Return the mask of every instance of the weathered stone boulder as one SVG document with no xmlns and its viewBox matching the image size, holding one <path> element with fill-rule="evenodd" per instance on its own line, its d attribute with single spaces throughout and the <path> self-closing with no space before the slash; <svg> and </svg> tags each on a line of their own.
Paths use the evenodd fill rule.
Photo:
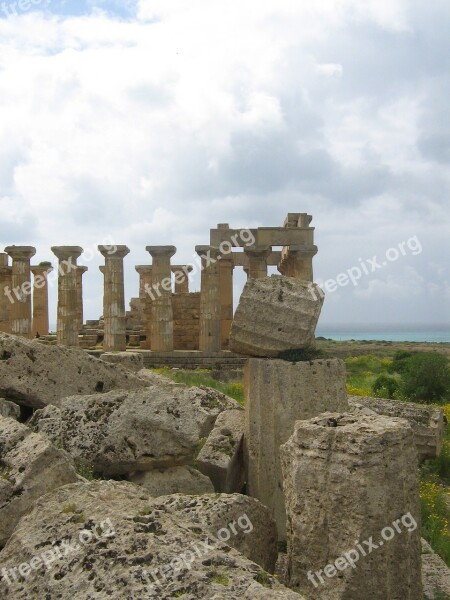
<svg viewBox="0 0 450 600">
<path fill-rule="evenodd" d="M 93 471 L 108 476 L 122 475 L 134 472 L 185 465 L 191 463 L 200 440 L 208 436 L 220 411 L 240 406 L 236 401 L 213 389 L 166 385 L 153 385 L 137 391 L 117 391 L 96 395 L 67 397 L 62 400 L 59 414 L 53 409 L 43 411 L 33 417 L 32 424 L 39 431 L 45 432 L 55 441 L 55 434 L 60 444 L 72 456 L 76 463 L 88 465 Z"/>
<path fill-rule="evenodd" d="M 230 351 L 241 354 L 260 357 L 276 357 L 283 351 L 305 348 L 311 345 L 314 339 L 314 334 L 323 303 L 323 294 L 319 287 L 312 283 L 293 278 L 278 276 L 273 276 L 260 279 L 249 279 L 245 286 L 236 311 L 230 334 Z"/>
<path fill-rule="evenodd" d="M 345 364 L 340 360 L 336 359 L 292 363 L 280 360 L 248 359 L 244 372 L 245 392 L 246 401 L 245 408 L 244 459 L 246 464 L 248 492 L 251 496 L 258 498 L 263 504 L 271 509 L 277 524 L 280 540 L 286 540 L 286 516 L 283 491 L 283 480 L 278 448 L 293 434 L 295 421 L 316 416 L 325 411 L 348 411 Z"/>
<path fill-rule="evenodd" d="M 0 547 L 4 545 L 12 533 L 19 520 L 32 506 L 39 497 L 58 487 L 77 481 L 77 476 L 70 457 L 63 451 L 53 446 L 47 438 L 39 434 L 33 433 L 29 428 L 13 419 L 0 417 Z"/>
<path fill-rule="evenodd" d="M 395 417 L 404 418 L 409 422 L 413 430 L 418 457 L 420 461 L 430 458 L 436 458 L 441 452 L 445 429 L 445 422 L 444 413 L 442 409 L 438 407 L 400 401 L 369 397 L 349 396 L 348 400 L 350 406 L 356 408 L 361 406 L 369 409 L 377 414 Z"/>
<path fill-rule="evenodd" d="M 0 397 L 0 416 L 7 418 L 11 418 L 19 420 L 21 415 L 20 406 L 12 402 L 6 400 Z"/>
<path fill-rule="evenodd" d="M 281 586 L 257 565 L 211 535 L 209 529 L 183 515 L 174 514 L 173 510 L 163 506 L 153 508 L 151 499 L 143 488 L 126 482 L 96 481 L 65 486 L 41 498 L 30 513 L 22 519 L 0 556 L 3 571 L 0 583 L 0 597 L 10 600 L 49 599 L 67 600 L 95 598 L 101 600 L 145 599 L 165 600 L 178 597 L 188 600 L 255 599 L 278 598 L 282 600 L 302 600 L 302 597 Z M 230 528 L 225 515 L 221 528 Z"/>
<path fill-rule="evenodd" d="M 424 596 L 424 600 L 445 600 L 450 598 L 450 569 L 438 554 L 434 552 L 429 544 L 422 538 L 422 579 Z"/>
<path fill-rule="evenodd" d="M 165 469 L 154 469 L 150 471 L 134 473 L 128 476 L 129 481 L 145 488 L 152 497 L 164 496 L 177 493 L 194 495 L 212 493 L 214 492 L 214 487 L 210 479 L 195 469 L 187 466 L 181 466 Z"/>
<path fill-rule="evenodd" d="M 417 458 L 412 429 L 406 420 L 381 416 L 360 416 L 348 413 L 326 413 L 308 421 L 297 421 L 292 437 L 280 449 L 281 454 L 288 521 L 288 569 L 289 587 L 302 593 L 311 600 L 334 599 L 383 599 L 422 600 L 420 522 Z"/>
<path fill-rule="evenodd" d="M 207 529 L 212 536 L 228 544 L 270 573 L 274 572 L 277 555 L 277 534 L 275 522 L 270 515 L 270 511 L 257 500 L 253 498 L 239 494 L 217 494 L 198 496 L 176 495 L 158 498 L 151 503 L 152 507 L 160 510 L 169 511 L 193 524 L 197 524 Z"/>
<path fill-rule="evenodd" d="M 83 349 L 45 345 L 36 340 L 29 340 L 21 337 L 0 333 L 0 394 L 9 400 L 34 408 L 41 408 L 48 404 L 59 405 L 61 399 L 71 395 L 82 395 L 106 392 L 115 389 L 137 389 L 145 387 L 149 384 L 120 366 L 104 362 L 87 354 Z"/>
<path fill-rule="evenodd" d="M 241 492 L 245 479 L 243 459 L 244 411 L 236 409 L 225 411 L 218 416 L 214 428 L 207 439 L 197 458 L 197 466 L 200 471 L 209 477 L 213 483 L 216 492 L 228 493 Z"/>
<path fill-rule="evenodd" d="M 143 360 L 142 353 L 138 352 L 108 352 L 100 355 L 100 360 L 114 364 L 119 364 L 131 371 L 136 372 L 136 373 L 143 369 Z"/>
</svg>

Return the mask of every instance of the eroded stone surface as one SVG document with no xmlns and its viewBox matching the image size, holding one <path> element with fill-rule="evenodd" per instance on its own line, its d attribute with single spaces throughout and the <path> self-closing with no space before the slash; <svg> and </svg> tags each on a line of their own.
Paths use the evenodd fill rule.
<svg viewBox="0 0 450 600">
<path fill-rule="evenodd" d="M 272 510 L 276 521 L 280 539 L 286 539 L 286 514 L 284 505 L 283 482 L 279 453 L 279 446 L 286 442 L 293 432 L 296 421 L 313 417 L 325 411 L 343 411 L 348 409 L 345 366 L 341 360 L 336 359 L 291 363 L 280 360 L 251 359 L 247 361 L 244 374 L 246 403 L 245 408 L 245 424 L 244 455 L 247 471 L 248 493 L 257 498 Z"/>
<path fill-rule="evenodd" d="M 137 352 L 106 352 L 100 355 L 100 360 L 114 364 L 119 364 L 133 372 L 138 372 L 143 369 L 143 358 L 141 353 Z"/>
<path fill-rule="evenodd" d="M 20 600 L 39 598 L 66 600 L 95 598 L 100 600 L 147 599 L 169 600 L 178 596 L 189 600 L 277 598 L 291 600 L 302 598 L 278 584 L 275 579 L 266 575 L 258 565 L 250 561 L 235 550 L 213 538 L 208 528 L 184 514 L 175 514 L 174 509 L 160 504 L 156 508 L 143 488 L 126 482 L 96 481 L 65 486 L 39 500 L 30 514 L 23 518 L 6 546 L 0 554 L 0 560 L 8 575 L 10 568 L 27 563 L 64 541 L 74 549 L 69 555 L 56 558 L 48 570 L 42 563 L 29 571 L 26 581 L 15 582 L 11 577 L 10 586 L 4 576 L 0 582 L 0 594 L 2 598 Z M 78 542 L 83 529 L 96 530 L 97 536 L 92 535 L 92 541 Z M 225 513 L 222 527 L 227 527 L 228 523 Z"/>
<path fill-rule="evenodd" d="M 134 389 L 143 388 L 149 384 L 120 366 L 107 363 L 88 355 L 82 349 L 45 345 L 37 341 L 0 333 L 0 394 L 9 400 L 35 408 L 41 408 L 48 404 L 59 406 L 61 399 L 67 396 L 100 393 L 116 389 Z"/>
<path fill-rule="evenodd" d="M 69 456 L 63 451 L 53 446 L 47 438 L 39 434 L 34 433 L 27 427 L 10 418 L 4 418 L 0 416 L 0 546 L 5 544 L 20 519 L 31 507 L 39 497 L 58 487 L 77 481 L 77 476 Z"/>
<path fill-rule="evenodd" d="M 12 418 L 18 420 L 21 414 L 20 406 L 12 402 L 8 401 L 3 398 L 0 398 L 0 416 L 7 418 Z"/>
<path fill-rule="evenodd" d="M 277 536 L 276 527 L 269 510 L 256 499 L 238 494 L 213 494 L 194 497 L 176 494 L 171 496 L 162 497 L 152 502 L 152 507 L 169 511 L 194 524 L 199 524 L 207 529 L 215 539 L 220 539 L 243 554 L 269 572 L 273 573 L 277 556 Z"/>
<path fill-rule="evenodd" d="M 249 279 L 242 293 L 234 318 L 230 335 L 230 350 L 240 354 L 263 357 L 276 357 L 283 351 L 305 348 L 311 345 L 323 302 L 323 292 L 315 284 L 290 277 L 273 276 L 260 279 Z"/>
<path fill-rule="evenodd" d="M 77 464 L 86 464 L 96 472 L 110 476 L 190 464 L 201 439 L 208 436 L 221 411 L 239 406 L 236 401 L 213 389 L 159 384 L 135 391 L 115 391 L 104 394 L 85 396 L 72 396 L 62 400 L 59 415 L 54 409 L 41 411 L 34 416 L 32 423 L 37 430 L 47 433 L 53 439 L 58 435 L 61 446 L 69 452 Z"/>
<path fill-rule="evenodd" d="M 241 492 L 245 479 L 242 446 L 244 431 L 244 410 L 235 410 L 223 411 L 217 419 L 214 428 L 207 439 L 197 458 L 197 465 L 199 470 L 210 478 L 213 483 L 216 492 L 230 493 Z"/>
<path fill-rule="evenodd" d="M 382 600 L 398 598 L 404 600 L 422 600 L 420 524 L 420 507 L 416 464 L 417 458 L 412 429 L 406 420 L 381 416 L 360 416 L 352 414 L 326 413 L 308 421 L 297 421 L 293 435 L 280 449 L 283 471 L 288 523 L 288 572 L 289 586 L 313 600 L 361 599 Z M 352 549 L 355 568 L 350 568 L 349 562 L 337 569 L 334 563 Z M 365 557 L 358 548 L 358 544 L 370 551 Z M 375 547 L 366 544 L 372 538 Z M 320 571 L 323 585 L 318 576 L 313 575 Z"/>
<path fill-rule="evenodd" d="M 404 418 L 408 421 L 413 429 L 415 442 L 419 460 L 423 460 L 437 457 L 441 452 L 445 428 L 444 414 L 442 408 L 400 401 L 368 397 L 349 396 L 349 402 L 350 406 L 355 407 L 361 406 L 369 409 L 377 414 L 395 417 Z"/>
<path fill-rule="evenodd" d="M 150 471 L 134 473 L 128 477 L 129 481 L 145 488 L 151 496 L 155 497 L 178 493 L 194 495 L 212 493 L 214 492 L 214 487 L 210 479 L 195 469 L 187 466 L 180 466 L 167 469 L 154 469 Z"/>
<path fill-rule="evenodd" d="M 437 555 L 426 541 L 422 538 L 422 579 L 424 595 L 424 600 L 437 600 L 450 598 L 450 570 L 440 556 Z"/>
</svg>

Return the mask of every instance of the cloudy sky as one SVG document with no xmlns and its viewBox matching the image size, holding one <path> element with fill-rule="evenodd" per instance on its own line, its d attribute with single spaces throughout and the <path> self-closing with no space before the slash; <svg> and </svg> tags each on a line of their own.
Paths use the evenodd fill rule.
<svg viewBox="0 0 450 600">
<path fill-rule="evenodd" d="M 210 228 L 223 221 L 234 227 L 280 226 L 287 212 L 308 212 L 313 215 L 319 253 L 315 260 L 315 278 L 322 283 L 354 268 L 361 268 L 362 278 L 327 293 L 321 324 L 450 324 L 450 37 L 450 3 L 446 0 L 215 0 L 21 0 L 17 2 L 0 2 L 0 244 L 33 245 L 38 249 L 35 262 L 56 258 L 49 252 L 52 245 L 80 245 L 86 248 L 85 317 L 97 319 L 101 312 L 102 278 L 98 270 L 101 259 L 91 251 L 107 240 L 128 245 L 126 297 L 137 295 L 138 277 L 133 265 L 150 262 L 145 245 L 176 244 L 176 263 L 191 261 L 195 245 L 208 243 Z M 236 296 L 244 279 L 242 273 L 236 275 Z M 57 290 L 51 290 L 52 323 Z"/>
</svg>

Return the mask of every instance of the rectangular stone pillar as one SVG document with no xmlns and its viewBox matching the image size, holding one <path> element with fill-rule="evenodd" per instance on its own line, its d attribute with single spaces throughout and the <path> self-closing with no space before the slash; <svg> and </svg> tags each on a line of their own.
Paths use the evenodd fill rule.
<svg viewBox="0 0 450 600">
<path fill-rule="evenodd" d="M 150 295 L 152 291 L 152 265 L 139 265 L 134 267 L 139 275 L 139 309 L 141 330 L 145 333 L 145 340 L 140 340 L 140 348 L 145 349 L 151 349 L 151 332 L 152 312 Z"/>
<path fill-rule="evenodd" d="M 114 247 L 98 245 L 98 249 L 105 258 L 104 285 L 104 336 L 103 347 L 105 352 L 118 351 L 126 351 L 126 325 L 123 260 L 126 255 L 130 252 L 128 247 L 119 245 Z"/>
<path fill-rule="evenodd" d="M 83 276 L 88 270 L 88 266 L 77 266 L 76 274 L 77 280 L 77 295 L 78 301 L 77 299 L 78 317 L 78 328 L 80 332 L 83 327 L 84 323 L 83 300 Z"/>
<path fill-rule="evenodd" d="M 203 352 L 220 352 L 221 348 L 221 307 L 220 284 L 219 257 L 221 257 L 219 250 L 211 246 L 196 246 L 196 251 L 202 259 L 201 288 L 200 321 L 200 332 L 199 349 Z"/>
<path fill-rule="evenodd" d="M 11 333 L 10 313 L 13 299 L 12 293 L 12 269 L 8 263 L 8 255 L 5 253 L 0 253 L 0 332 Z"/>
<path fill-rule="evenodd" d="M 232 325 L 234 312 L 233 309 L 233 284 L 234 262 L 232 254 L 222 256 L 219 266 L 220 286 L 221 321 L 221 348 L 226 350 L 229 346 L 230 331 Z"/>
<path fill-rule="evenodd" d="M 52 263 L 41 263 L 40 265 L 30 267 L 34 277 L 33 284 L 33 310 L 32 333 L 33 336 L 39 337 L 43 335 L 48 335 L 49 331 L 49 317 L 48 294 L 48 283 L 47 278 L 49 273 L 53 271 Z"/>
<path fill-rule="evenodd" d="M 152 288 L 149 295 L 152 302 L 151 350 L 157 352 L 172 352 L 174 348 L 172 295 L 171 272 L 170 258 L 177 252 L 175 246 L 147 246 L 146 249 L 151 255 L 153 259 L 152 270 Z"/>
<path fill-rule="evenodd" d="M 73 347 L 79 346 L 79 321 L 77 283 L 77 277 L 76 273 L 77 261 L 83 251 L 82 247 L 70 246 L 51 247 L 52 252 L 56 255 L 59 261 L 58 272 L 58 298 L 57 321 L 57 344 Z"/>
<path fill-rule="evenodd" d="M 286 515 L 282 485 L 282 475 L 279 454 L 279 448 L 293 433 L 295 421 L 315 416 L 327 410 L 338 411 L 347 410 L 346 376 L 345 365 L 341 360 L 335 359 L 292 363 L 287 361 L 272 359 L 248 359 L 244 372 L 245 394 L 245 431 L 244 452 L 246 464 L 248 493 L 258 499 L 271 510 L 276 521 L 280 540 L 286 540 Z"/>
<path fill-rule="evenodd" d="M 11 329 L 11 333 L 25 337 L 31 337 L 32 313 L 32 305 L 31 301 L 32 295 L 31 272 L 30 267 L 30 259 L 35 255 L 36 251 L 35 247 L 21 246 L 10 246 L 5 248 L 5 252 L 12 258 L 12 277 L 11 281 L 13 302 L 10 309 Z"/>
<path fill-rule="evenodd" d="M 288 521 L 288 586 L 311 600 L 333 599 L 408 600 L 422 600 L 420 514 L 417 460 L 413 432 L 407 421 L 398 418 L 334 413 L 326 413 L 310 420 L 297 421 L 292 437 L 281 447 L 281 454 Z"/>
</svg>

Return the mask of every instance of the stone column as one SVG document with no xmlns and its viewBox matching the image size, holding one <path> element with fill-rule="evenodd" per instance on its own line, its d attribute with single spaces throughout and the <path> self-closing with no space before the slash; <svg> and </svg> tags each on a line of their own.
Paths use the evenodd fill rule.
<svg viewBox="0 0 450 600">
<path fill-rule="evenodd" d="M 243 249 L 248 259 L 249 266 L 248 277 L 251 279 L 259 279 L 267 277 L 267 259 L 271 251 L 271 247 L 247 247 Z"/>
<path fill-rule="evenodd" d="M 188 273 L 192 272 L 193 267 L 189 265 L 175 265 L 177 266 L 172 266 L 171 270 L 175 277 L 175 294 L 185 293 L 189 293 L 189 278 Z"/>
<path fill-rule="evenodd" d="M 79 332 L 78 327 L 78 320 L 79 316 L 78 311 L 77 278 L 76 272 L 77 260 L 84 250 L 80 247 L 74 246 L 60 246 L 51 248 L 52 252 L 56 255 L 59 261 L 58 292 L 57 329 L 57 343 L 61 345 L 72 346 L 78 346 L 79 342 L 78 336 Z"/>
<path fill-rule="evenodd" d="M 290 263 L 290 270 L 292 274 L 290 276 L 307 281 L 313 281 L 313 258 L 318 252 L 317 246 L 306 247 L 296 246 L 291 246 L 289 250 L 288 260 Z"/>
<path fill-rule="evenodd" d="M 422 600 L 420 510 L 417 459 L 413 431 L 406 420 L 392 417 L 327 412 L 310 420 L 297 421 L 292 437 L 280 448 L 287 512 L 288 534 L 288 586 L 308 599 L 339 598 L 382 600 L 397 598 L 403 600 Z"/>
<path fill-rule="evenodd" d="M 221 257 L 219 249 L 209 246 L 196 246 L 195 250 L 202 259 L 201 288 L 200 317 L 200 335 L 199 348 L 203 353 L 220 352 L 221 348 L 221 306 L 219 257 Z"/>
<path fill-rule="evenodd" d="M 27 337 L 31 337 L 32 313 L 32 305 L 31 301 L 32 287 L 31 280 L 30 259 L 35 255 L 36 251 L 35 247 L 17 246 L 10 246 L 5 248 L 5 252 L 12 258 L 12 275 L 11 284 L 14 302 L 11 305 L 10 313 L 11 325 L 11 333 L 21 336 Z"/>
<path fill-rule="evenodd" d="M 146 291 L 146 286 L 151 289 L 152 281 L 152 266 L 148 265 L 139 265 L 134 267 L 138 273 L 140 277 L 139 286 L 139 298 L 142 300 L 148 295 Z"/>
<path fill-rule="evenodd" d="M 348 407 L 347 397 L 345 363 L 337 359 L 291 362 L 281 360 L 253 359 L 247 361 L 244 371 L 245 399 L 245 423 L 244 454 L 247 473 L 248 494 L 259 500 L 270 509 L 276 522 L 280 540 L 286 540 L 286 512 L 282 485 L 283 481 L 279 453 L 279 446 L 286 442 L 292 434 L 296 420 L 312 418 L 327 410 L 334 411 L 342 411 Z"/>
<path fill-rule="evenodd" d="M 48 335 L 49 331 L 49 317 L 48 294 L 48 283 L 47 278 L 49 273 L 53 271 L 53 268 L 50 263 L 43 263 L 39 265 L 30 267 L 34 277 L 33 284 L 33 310 L 32 335 L 35 336 L 39 333 L 39 335 Z"/>
<path fill-rule="evenodd" d="M 0 332 L 11 333 L 10 315 L 12 303 L 14 299 L 12 295 L 8 298 L 8 293 L 12 294 L 12 269 L 8 263 L 8 255 L 5 253 L 0 253 Z"/>
<path fill-rule="evenodd" d="M 105 352 L 126 350 L 126 324 L 125 303 L 123 259 L 131 251 L 125 246 L 116 246 L 113 253 L 111 247 L 99 245 L 98 249 L 105 258 L 104 289 L 104 338 L 103 347 Z"/>
<path fill-rule="evenodd" d="M 231 327 L 233 320 L 233 281 L 234 265 L 233 256 L 231 253 L 222 257 L 219 264 L 220 286 L 221 320 L 221 348 L 224 349 L 228 348 Z"/>
<path fill-rule="evenodd" d="M 88 270 L 88 266 L 77 266 L 76 275 L 77 279 L 78 317 L 78 328 L 80 332 L 83 327 L 84 323 L 83 304 L 83 276 Z"/>
<path fill-rule="evenodd" d="M 145 340 L 140 340 L 140 347 L 143 349 L 151 349 L 151 333 L 152 311 L 150 294 L 152 287 L 152 266 L 148 265 L 139 265 L 134 268 L 139 274 L 140 278 L 139 283 L 139 308 L 141 331 L 145 336 Z"/>
<path fill-rule="evenodd" d="M 171 268 L 170 259 L 176 252 L 175 246 L 147 246 L 146 249 L 151 255 L 153 259 L 152 269 L 152 290 L 149 296 L 152 304 L 151 345 L 151 350 L 155 352 L 172 352 L 174 348 L 174 332 L 172 298 Z"/>
</svg>

